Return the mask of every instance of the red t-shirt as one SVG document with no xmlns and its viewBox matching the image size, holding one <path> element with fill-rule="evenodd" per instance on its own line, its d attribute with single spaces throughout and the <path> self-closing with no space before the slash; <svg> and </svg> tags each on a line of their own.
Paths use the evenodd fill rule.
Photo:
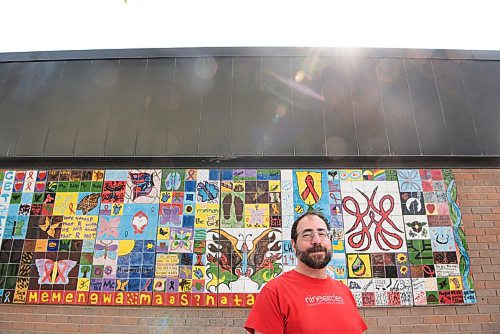
<svg viewBox="0 0 500 334">
<path fill-rule="evenodd" d="M 322 279 L 311 278 L 294 270 L 285 273 L 267 283 L 259 294 L 244 326 L 250 333 L 258 332 L 266 334 L 271 333 L 295 333 L 306 334 L 327 333 L 356 334 L 364 332 L 367 328 L 358 311 L 353 297 L 347 286 L 330 278 Z"/>
</svg>

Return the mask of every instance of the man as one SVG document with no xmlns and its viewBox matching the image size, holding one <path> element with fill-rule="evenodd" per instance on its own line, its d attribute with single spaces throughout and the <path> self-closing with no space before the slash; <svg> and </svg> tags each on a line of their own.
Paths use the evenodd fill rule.
<svg viewBox="0 0 500 334">
<path fill-rule="evenodd" d="M 332 257 L 332 249 L 328 222 L 323 216 L 315 212 L 308 212 L 297 219 L 292 226 L 291 236 L 298 263 L 296 269 L 285 273 L 267 283 L 258 296 L 245 324 L 245 329 L 251 333 L 299 333 L 303 334 L 316 333 L 330 333 L 355 334 L 364 332 L 367 328 L 358 311 L 353 297 L 350 291 L 344 284 L 329 277 L 326 272 L 326 267 Z"/>
</svg>

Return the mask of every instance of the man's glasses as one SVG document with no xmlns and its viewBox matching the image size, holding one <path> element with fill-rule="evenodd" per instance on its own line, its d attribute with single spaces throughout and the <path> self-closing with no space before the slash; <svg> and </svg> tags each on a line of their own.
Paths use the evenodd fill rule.
<svg viewBox="0 0 500 334">
<path fill-rule="evenodd" d="M 304 240 L 306 241 L 310 241 L 314 238 L 314 234 L 317 233 L 319 238 L 323 241 L 327 240 L 330 238 L 330 234 L 328 230 L 316 230 L 306 229 L 296 234 L 299 236 Z"/>
</svg>

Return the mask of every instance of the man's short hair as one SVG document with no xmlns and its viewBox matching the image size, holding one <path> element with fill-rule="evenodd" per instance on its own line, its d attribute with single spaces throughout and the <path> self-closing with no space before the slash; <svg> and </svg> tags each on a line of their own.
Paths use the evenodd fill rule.
<svg viewBox="0 0 500 334">
<path fill-rule="evenodd" d="M 322 215 L 322 214 L 315 211 L 309 211 L 302 215 L 293 222 L 291 233 L 291 238 L 295 243 L 297 240 L 297 226 L 301 219 L 307 216 L 316 216 L 318 217 L 325 222 L 325 223 L 327 230 L 330 230 L 330 225 L 326 217 Z"/>
</svg>

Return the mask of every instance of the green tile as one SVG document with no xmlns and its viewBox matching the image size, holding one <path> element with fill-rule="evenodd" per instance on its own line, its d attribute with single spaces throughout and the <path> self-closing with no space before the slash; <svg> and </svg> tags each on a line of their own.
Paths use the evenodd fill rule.
<svg viewBox="0 0 500 334">
<path fill-rule="evenodd" d="M 92 182 L 91 186 L 91 190 L 89 191 L 94 192 L 102 192 L 103 183 L 101 182 Z"/>
<path fill-rule="evenodd" d="M 84 181 L 80 183 L 79 192 L 89 192 L 91 191 L 92 183 L 91 181 Z"/>
<path fill-rule="evenodd" d="M 57 187 L 57 192 L 68 192 L 69 184 L 69 182 L 63 181 L 59 181 Z"/>
<path fill-rule="evenodd" d="M 70 183 L 69 181 L 68 190 L 66 191 L 71 192 L 78 192 L 80 188 L 80 181 L 71 181 Z"/>
</svg>

